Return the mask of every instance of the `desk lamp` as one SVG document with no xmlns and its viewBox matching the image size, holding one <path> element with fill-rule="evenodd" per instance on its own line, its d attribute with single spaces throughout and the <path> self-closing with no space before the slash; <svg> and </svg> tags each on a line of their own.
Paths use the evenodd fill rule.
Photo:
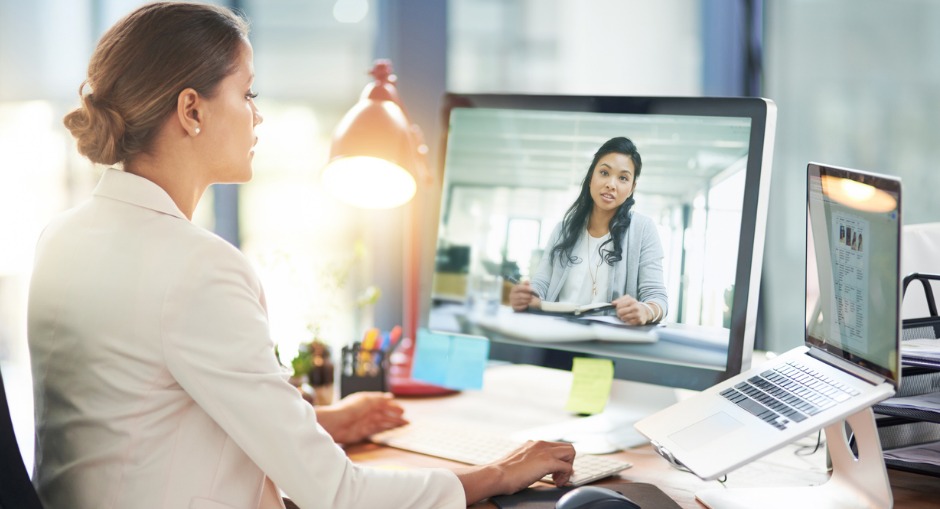
<svg viewBox="0 0 940 509">
<path fill-rule="evenodd" d="M 404 279 L 404 334 L 399 347 L 390 360 L 389 391 L 397 395 L 432 395 L 456 392 L 410 378 L 418 321 L 420 255 L 420 211 L 425 202 L 417 187 L 429 188 L 433 182 L 427 166 L 428 149 L 418 126 L 410 121 L 405 113 L 395 85 L 396 78 L 389 60 L 376 60 L 370 73 L 374 81 L 366 85 L 357 103 L 344 115 L 333 134 L 329 161 L 322 174 L 323 183 L 329 193 L 345 203 L 366 209 L 389 209 L 412 202 L 406 216 L 404 237 L 405 260 L 403 269 Z M 356 182 L 355 186 L 348 185 L 352 181 Z"/>
<path fill-rule="evenodd" d="M 345 114 L 334 132 L 329 161 L 322 174 L 323 182 L 329 192 L 345 203 L 361 208 L 386 209 L 400 206 L 410 201 L 416 193 L 418 179 L 430 180 L 424 161 L 427 150 L 417 126 L 410 123 L 404 111 L 395 85 L 396 77 L 392 72 L 391 61 L 378 59 L 370 73 L 375 80 L 365 87 L 358 102 Z M 348 190 L 351 177 L 358 183 L 369 183 L 353 193 Z"/>
</svg>

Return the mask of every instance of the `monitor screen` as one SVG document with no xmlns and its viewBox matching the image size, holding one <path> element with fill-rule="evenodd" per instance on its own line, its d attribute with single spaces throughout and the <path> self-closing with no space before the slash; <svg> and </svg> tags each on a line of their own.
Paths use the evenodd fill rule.
<svg viewBox="0 0 940 509">
<path fill-rule="evenodd" d="M 574 356 L 595 356 L 613 359 L 617 378 L 683 388 L 704 389 L 749 367 L 754 337 L 776 108 L 769 100 L 757 98 L 629 97 L 548 96 L 489 94 L 449 94 L 444 102 L 448 127 L 443 162 L 443 187 L 428 327 L 435 330 L 482 333 L 492 340 L 491 358 L 569 369 Z M 631 229 L 647 225 L 647 238 L 654 234 L 661 248 L 658 273 L 654 261 L 625 259 L 627 288 L 613 288 L 615 296 L 631 290 L 630 281 L 653 274 L 667 307 L 663 328 L 676 334 L 660 334 L 656 342 L 637 344 L 592 340 L 541 341 L 537 334 L 527 337 L 479 329 L 472 318 L 475 313 L 513 313 L 507 300 L 514 280 L 533 279 L 543 258 L 552 252 L 552 234 L 579 195 L 596 151 L 610 139 L 620 137 L 631 139 L 643 163 L 632 193 Z M 493 309 L 479 310 L 481 291 L 496 295 Z M 624 247 L 622 257 L 634 256 L 637 251 Z"/>
<path fill-rule="evenodd" d="M 892 380 L 898 380 L 900 371 L 898 354 L 899 326 L 901 199 L 901 184 L 898 178 L 814 163 L 808 165 L 807 190 L 807 260 L 806 327 L 807 341 L 815 347 Z"/>
</svg>

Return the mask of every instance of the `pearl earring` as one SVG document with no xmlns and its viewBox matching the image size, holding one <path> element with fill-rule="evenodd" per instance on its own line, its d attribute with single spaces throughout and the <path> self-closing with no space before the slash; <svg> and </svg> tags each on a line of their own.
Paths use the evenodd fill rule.
<svg viewBox="0 0 940 509">
<path fill-rule="evenodd" d="M 194 130 L 195 134 L 196 135 L 200 134 L 201 130 L 199 126 L 196 126 Z"/>
</svg>

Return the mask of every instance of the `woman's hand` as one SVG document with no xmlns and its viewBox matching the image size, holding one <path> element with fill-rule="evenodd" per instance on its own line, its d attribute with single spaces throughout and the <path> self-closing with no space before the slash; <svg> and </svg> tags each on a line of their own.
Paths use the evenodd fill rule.
<svg viewBox="0 0 940 509">
<path fill-rule="evenodd" d="M 551 474 L 555 485 L 560 487 L 567 483 L 573 473 L 572 463 L 576 454 L 572 444 L 540 441 L 529 441 L 504 458 L 492 464 L 455 471 L 464 488 L 468 506 L 487 498 L 498 495 L 505 495 L 517 492 L 529 486 L 547 474 Z"/>
<path fill-rule="evenodd" d="M 510 290 L 509 299 L 510 304 L 513 310 L 518 311 L 523 311 L 530 307 L 534 307 L 539 305 L 541 301 L 532 289 L 528 281 L 523 281 L 525 282 L 516 285 Z"/>
<path fill-rule="evenodd" d="M 403 418 L 404 410 L 394 400 L 392 394 L 377 392 L 358 392 L 349 395 L 333 405 L 327 405 L 316 409 L 317 417 L 320 424 L 331 436 L 335 442 L 342 444 L 350 444 L 362 441 L 376 433 L 408 424 L 407 420 Z"/>
<path fill-rule="evenodd" d="M 632 325 L 644 325 L 653 320 L 653 312 L 649 305 L 644 304 L 628 294 L 612 301 L 615 308 L 618 318 L 625 323 Z"/>
</svg>

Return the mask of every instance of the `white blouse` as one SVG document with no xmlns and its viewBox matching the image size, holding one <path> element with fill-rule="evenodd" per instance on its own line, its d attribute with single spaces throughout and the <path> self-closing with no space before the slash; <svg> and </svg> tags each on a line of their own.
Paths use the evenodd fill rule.
<svg viewBox="0 0 940 509">
<path fill-rule="evenodd" d="M 605 297 L 608 293 L 610 265 L 604 262 L 604 258 L 599 250 L 601 245 L 611 237 L 609 233 L 597 238 L 592 236 L 585 230 L 583 235 L 587 237 L 588 242 L 583 243 L 584 248 L 576 254 L 581 261 L 571 266 L 571 271 L 559 294 L 559 302 L 568 302 L 580 304 L 585 304 L 606 301 Z"/>
</svg>

